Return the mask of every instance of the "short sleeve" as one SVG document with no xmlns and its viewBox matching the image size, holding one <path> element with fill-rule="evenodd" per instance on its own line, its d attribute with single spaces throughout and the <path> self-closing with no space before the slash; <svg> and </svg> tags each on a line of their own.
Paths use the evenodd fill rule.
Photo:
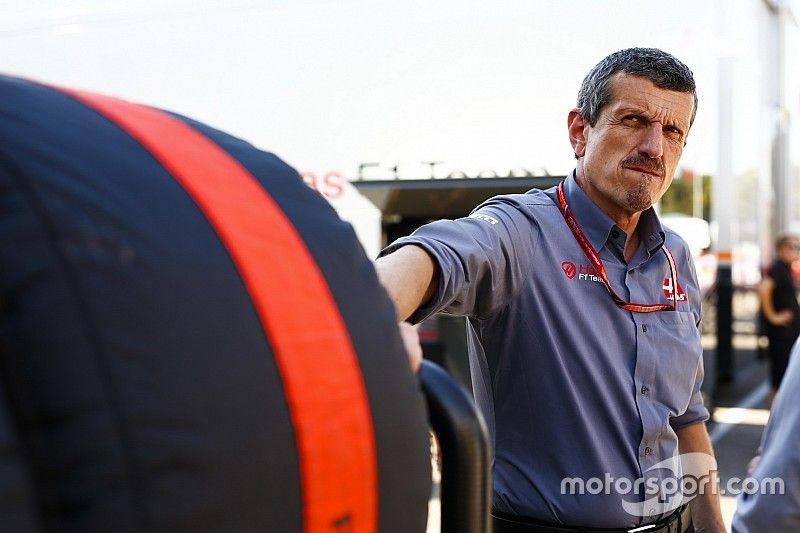
<svg viewBox="0 0 800 533">
<path fill-rule="evenodd" d="M 455 220 L 441 220 L 421 227 L 410 236 L 399 239 L 381 252 L 381 256 L 387 255 L 403 246 L 413 244 L 421 247 L 429 253 L 438 265 L 438 292 L 411 316 L 411 322 L 419 322 L 438 311 L 484 319 L 503 307 L 517 294 L 527 278 L 538 234 L 538 225 L 524 205 L 509 197 L 495 197 L 480 206 L 467 217 Z"/>
</svg>

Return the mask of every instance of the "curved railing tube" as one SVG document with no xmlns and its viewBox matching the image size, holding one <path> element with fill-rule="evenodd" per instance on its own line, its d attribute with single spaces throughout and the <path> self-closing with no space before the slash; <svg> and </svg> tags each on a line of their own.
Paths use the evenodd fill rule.
<svg viewBox="0 0 800 533">
<path fill-rule="evenodd" d="M 431 427 L 439 442 L 441 453 L 442 474 L 440 491 L 441 509 L 441 533 L 485 533 L 491 531 L 490 516 L 491 480 L 489 439 L 485 424 L 472 399 L 462 387 L 439 366 L 429 361 L 423 361 L 419 376 L 427 402 Z"/>
</svg>

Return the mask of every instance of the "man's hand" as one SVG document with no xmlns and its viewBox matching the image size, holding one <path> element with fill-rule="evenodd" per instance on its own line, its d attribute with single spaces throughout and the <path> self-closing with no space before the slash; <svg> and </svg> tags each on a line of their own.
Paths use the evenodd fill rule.
<svg viewBox="0 0 800 533">
<path fill-rule="evenodd" d="M 699 533 L 726 533 L 721 511 L 719 495 L 719 488 L 706 486 L 703 492 L 690 501 L 690 506 L 694 530 Z M 700 422 L 680 428 L 676 431 L 679 442 L 679 449 L 681 454 L 697 452 L 704 453 L 713 457 L 713 451 L 706 427 L 704 423 Z M 716 479 L 709 471 L 708 475 L 710 480 Z"/>
<path fill-rule="evenodd" d="M 417 327 L 407 322 L 399 322 L 398 326 L 406 351 L 411 368 L 414 373 L 418 372 L 422 362 L 423 352 L 417 331 Z"/>
<path fill-rule="evenodd" d="M 763 448 L 759 447 L 754 457 L 752 457 L 747 466 L 746 475 L 748 477 L 753 477 L 756 470 L 759 464 L 761 459 L 762 449 Z"/>
</svg>

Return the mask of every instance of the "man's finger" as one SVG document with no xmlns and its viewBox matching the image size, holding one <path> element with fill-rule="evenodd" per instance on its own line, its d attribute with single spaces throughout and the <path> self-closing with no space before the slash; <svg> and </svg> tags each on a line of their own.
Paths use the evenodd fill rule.
<svg viewBox="0 0 800 533">
<path fill-rule="evenodd" d="M 417 327 L 407 322 L 400 322 L 398 325 L 412 371 L 416 373 L 419 369 L 421 365 L 423 353 L 418 334 Z"/>
</svg>

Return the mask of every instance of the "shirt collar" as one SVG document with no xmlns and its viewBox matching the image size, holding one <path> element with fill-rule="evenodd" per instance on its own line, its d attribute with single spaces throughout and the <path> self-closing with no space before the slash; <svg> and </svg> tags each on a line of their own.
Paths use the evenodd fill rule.
<svg viewBox="0 0 800 533">
<path fill-rule="evenodd" d="M 599 251 L 606 243 L 611 233 L 615 229 L 622 231 L 607 214 L 594 203 L 578 185 L 575 178 L 575 170 L 565 179 L 564 190 L 567 202 L 582 230 L 594 248 Z M 651 207 L 641 213 L 637 228 L 648 253 L 650 255 L 657 251 L 665 242 L 665 233 L 653 207 Z"/>
<path fill-rule="evenodd" d="M 653 206 L 642 212 L 638 225 L 640 235 L 649 255 L 651 256 L 661 248 L 665 243 L 665 233 Z"/>
</svg>

